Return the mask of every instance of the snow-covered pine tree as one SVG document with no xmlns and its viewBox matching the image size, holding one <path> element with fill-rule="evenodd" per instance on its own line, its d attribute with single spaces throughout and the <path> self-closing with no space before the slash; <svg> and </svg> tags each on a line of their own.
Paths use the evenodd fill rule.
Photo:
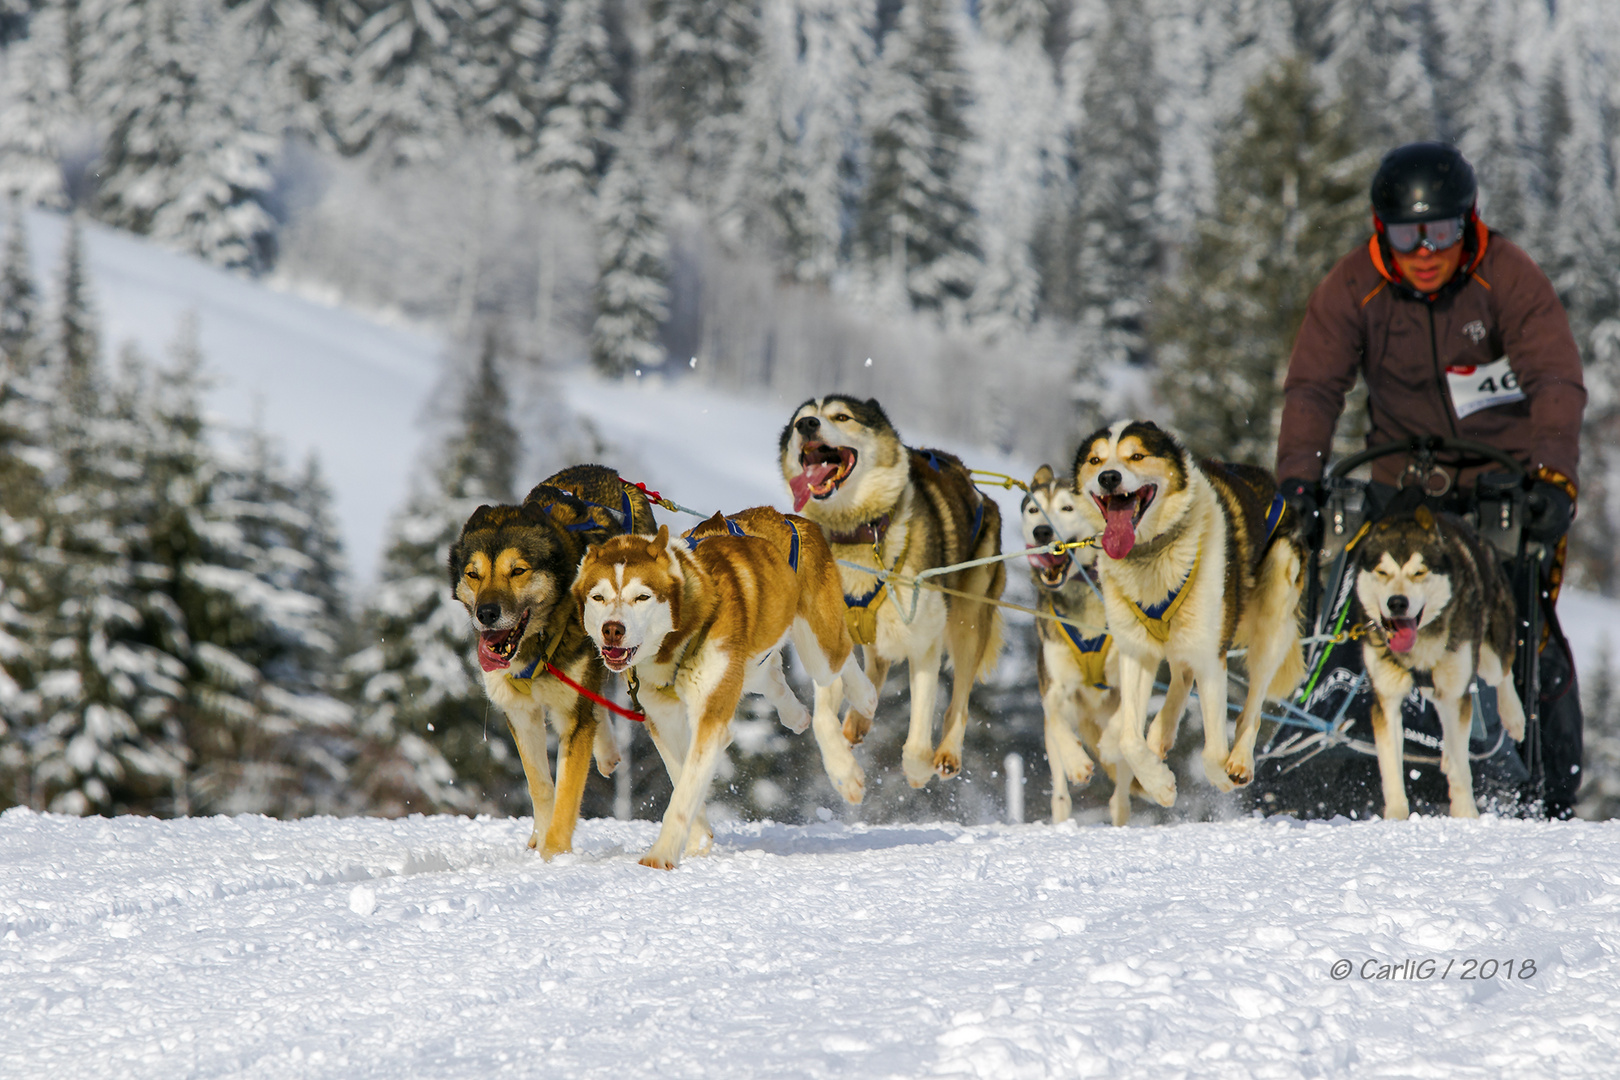
<svg viewBox="0 0 1620 1080">
<path fill-rule="evenodd" d="M 3 261 L 0 265 L 0 359 L 8 378 L 26 373 L 37 350 L 38 295 L 33 278 L 25 224 L 19 199 L 14 196 L 11 201 Z"/>
<path fill-rule="evenodd" d="M 450 50 L 461 30 L 466 7 L 457 0 L 356 0 L 333 11 L 337 25 L 350 30 L 347 81 L 332 90 L 332 116 L 339 144 L 349 153 L 359 153 L 380 142 L 401 162 L 436 157 L 458 118 L 458 95 Z"/>
<path fill-rule="evenodd" d="M 1346 102 L 1326 100 L 1303 60 L 1284 59 L 1250 90 L 1240 120 L 1228 131 L 1217 159 L 1217 200 L 1214 214 L 1199 223 L 1195 239 L 1184 254 L 1178 278 L 1158 296 L 1154 326 L 1160 369 L 1158 390 L 1173 410 L 1174 423 L 1198 454 L 1269 465 L 1275 450 L 1275 426 L 1281 403 L 1281 378 L 1312 287 L 1366 233 L 1366 182 L 1377 161 Z"/>
<path fill-rule="evenodd" d="M 1434 83 L 1427 60 L 1433 30 L 1429 13 L 1435 6 L 1420 0 L 1309 0 L 1303 7 L 1301 52 L 1322 57 L 1315 74 L 1327 93 L 1339 100 L 1357 99 L 1370 144 L 1386 150 L 1408 142 L 1435 138 L 1440 133 Z"/>
<path fill-rule="evenodd" d="M 451 50 L 461 107 L 464 115 L 494 125 L 514 158 L 527 159 L 536 152 L 544 117 L 544 103 L 540 94 L 550 33 L 546 0 L 469 0 L 467 24 L 452 42 Z"/>
<path fill-rule="evenodd" d="M 27 29 L 25 38 L 11 42 L 0 56 L 0 194 L 17 194 L 30 205 L 61 206 L 67 203 L 62 171 L 63 149 L 82 122 L 74 83 L 77 67 L 79 3 L 67 0 L 28 14 L 19 24 Z"/>
<path fill-rule="evenodd" d="M 1444 136 L 1458 146 L 1476 170 L 1480 188 L 1480 213 L 1487 223 L 1518 243 L 1534 245 L 1533 227 L 1543 219 L 1536 91 L 1543 75 L 1532 68 L 1548 31 L 1547 7 L 1518 0 L 1460 0 L 1432 8 L 1442 44 L 1432 50 L 1439 70 L 1435 85 Z"/>
<path fill-rule="evenodd" d="M 971 137 L 965 117 L 971 102 L 968 80 L 959 60 L 958 10 L 944 0 L 913 0 L 902 8 L 897 25 L 883 38 L 881 57 L 873 73 L 866 120 L 868 149 L 856 234 L 857 249 L 877 289 L 915 307 L 938 309 L 969 298 L 982 268 L 965 154 Z"/>
<path fill-rule="evenodd" d="M 1067 183 L 1064 142 L 1056 72 L 1044 43 L 1050 15 L 1046 0 L 990 0 L 979 7 L 982 36 L 969 51 L 975 88 L 972 117 L 979 176 L 977 196 L 985 258 L 985 276 L 973 294 L 976 319 L 1022 326 L 1037 317 L 1042 283 L 1032 248 L 1041 211 L 1055 200 L 1062 201 Z"/>
<path fill-rule="evenodd" d="M 38 382 L 37 297 L 20 209 L 14 198 L 0 278 L 0 807 L 26 802 L 31 785 L 28 757 L 20 736 L 34 721 L 36 699 L 29 692 L 38 663 L 34 616 L 40 589 L 35 551 L 49 504 L 43 473 L 50 460 L 45 448 L 46 394 Z"/>
<path fill-rule="evenodd" d="M 714 195 L 714 184 L 735 153 L 746 86 L 760 50 L 760 0 L 651 0 L 646 11 L 652 38 L 639 85 L 655 146 L 676 156 L 687 190 L 705 201 Z"/>
<path fill-rule="evenodd" d="M 765 251 L 792 277 L 805 282 L 827 282 L 839 266 L 845 241 L 845 223 L 858 195 L 855 184 L 861 130 L 860 111 L 875 50 L 876 0 L 762 0 L 760 51 L 742 95 L 744 103 L 736 152 L 721 190 L 718 221 L 723 236 Z"/>
<path fill-rule="evenodd" d="M 619 140 L 619 150 L 599 189 L 597 203 L 597 233 L 599 267 L 590 358 L 599 371 L 617 377 L 663 365 L 664 351 L 658 340 L 659 328 L 667 315 L 668 285 L 667 242 L 663 232 L 662 216 L 653 191 L 656 186 L 638 140 L 633 135 Z"/>
<path fill-rule="evenodd" d="M 333 541 L 317 535 L 323 524 L 300 507 L 302 480 L 285 470 L 278 448 L 263 431 L 248 432 L 245 453 L 218 473 L 209 499 L 198 508 L 199 551 L 182 568 L 185 606 L 194 638 L 188 735 L 196 755 L 191 792 L 197 811 L 259 812 L 288 817 L 355 808 L 348 763 L 358 755 L 354 709 L 333 697 L 338 650 L 347 637 L 341 621 L 340 598 L 313 593 L 321 567 L 311 551 Z"/>
<path fill-rule="evenodd" d="M 229 13 L 225 32 L 241 45 L 246 64 L 265 88 L 263 126 L 269 132 L 293 132 L 312 138 L 325 134 L 328 114 L 344 84 L 345 66 L 340 34 L 341 19 L 326 17 L 326 0 L 224 0 Z"/>
<path fill-rule="evenodd" d="M 441 440 L 427 474 L 418 478 L 413 493 L 393 520 L 374 598 L 366 614 L 365 647 L 348 661 L 358 685 L 363 731 L 372 737 L 396 737 L 401 753 L 416 766 L 414 782 L 436 809 L 455 811 L 519 807 L 524 790 L 521 764 L 483 690 L 465 609 L 452 596 L 445 574 L 445 556 L 467 517 L 478 504 L 512 502 L 513 463 L 521 459 L 520 440 L 510 421 L 501 340 L 491 331 L 483 336 L 476 360 L 456 366 L 462 391 L 452 430 Z"/>
<path fill-rule="evenodd" d="M 82 269 L 78 229 L 70 228 L 54 367 L 60 379 L 51 419 L 52 440 L 61 460 L 51 479 L 53 505 L 35 557 L 49 590 L 41 603 L 41 666 L 33 687 L 39 698 L 38 722 L 23 735 L 31 766 L 30 803 L 65 813 L 172 812 L 182 808 L 187 751 L 177 713 L 184 692 L 185 664 L 175 654 L 186 646 L 183 620 L 168 592 L 173 583 L 164 568 L 142 558 L 149 549 L 150 488 L 142 481 L 148 433 L 140 428 L 141 374 L 139 362 L 130 356 L 116 390 L 108 385 L 98 353 L 83 351 L 95 338 Z"/>
<path fill-rule="evenodd" d="M 534 166 L 547 189 L 560 195 L 577 196 L 593 192 L 610 155 L 611 132 L 620 124 L 624 104 L 615 88 L 617 69 L 606 24 L 603 0 L 559 0 L 559 9 L 549 62 L 539 88 L 544 115 Z"/>
<path fill-rule="evenodd" d="M 1095 392 L 1098 370 L 1105 365 L 1142 364 L 1150 348 L 1145 325 L 1150 291 L 1156 278 L 1162 240 L 1154 224 L 1159 175 L 1159 133 L 1154 111 L 1160 95 L 1155 73 L 1150 14 L 1133 0 L 1093 0 L 1090 8 L 1077 8 L 1075 24 L 1092 59 L 1080 95 L 1082 116 L 1072 139 L 1079 170 L 1074 224 L 1076 318 L 1084 332 L 1076 379 L 1076 396 L 1084 398 Z"/>
<path fill-rule="evenodd" d="M 1584 376 L 1589 398 L 1583 429 L 1581 510 L 1571 534 L 1573 567 L 1579 580 L 1606 591 L 1620 586 L 1620 561 L 1614 553 L 1616 494 L 1612 489 L 1613 440 L 1620 435 L 1620 350 L 1613 347 L 1620 324 L 1620 270 L 1616 269 L 1615 252 L 1620 250 L 1620 201 L 1615 184 L 1620 165 L 1620 129 L 1609 71 L 1614 49 L 1620 49 L 1620 12 L 1607 5 L 1574 5 L 1559 13 L 1550 44 L 1563 62 L 1548 65 L 1541 118 L 1546 208 L 1539 234 L 1529 246 L 1559 294 L 1585 362 Z"/>
<path fill-rule="evenodd" d="M 257 128 L 255 95 L 243 93 L 241 43 L 224 31 L 223 14 L 196 0 L 148 0 L 140 4 L 108 6 L 100 27 L 101 38 L 114 44 L 96 61 L 94 86 L 107 111 L 108 135 L 103 146 L 96 203 L 98 216 L 111 224 L 180 246 L 222 265 L 260 270 L 273 259 L 274 221 L 264 206 L 273 183 L 268 167 L 276 142 Z"/>
</svg>

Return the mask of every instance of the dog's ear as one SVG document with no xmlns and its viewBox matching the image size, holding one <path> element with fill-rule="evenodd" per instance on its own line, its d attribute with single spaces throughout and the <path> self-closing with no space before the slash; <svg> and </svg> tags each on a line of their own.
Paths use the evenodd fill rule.
<svg viewBox="0 0 1620 1080">
<path fill-rule="evenodd" d="M 1032 480 L 1031 487 L 1038 487 L 1043 486 L 1052 482 L 1054 478 L 1054 472 L 1048 464 L 1042 464 L 1037 470 Z"/>
<path fill-rule="evenodd" d="M 669 529 L 667 524 L 661 524 L 655 538 L 648 543 L 648 554 L 656 558 L 661 554 L 666 553 L 669 545 Z"/>
<path fill-rule="evenodd" d="M 1434 532 L 1436 524 L 1435 519 L 1429 508 L 1425 505 L 1420 505 L 1414 512 L 1414 517 L 1418 525 L 1426 532 Z"/>
<path fill-rule="evenodd" d="M 1150 420 L 1143 420 L 1134 422 L 1138 425 L 1144 428 L 1154 431 L 1159 431 L 1161 430 L 1156 423 Z"/>
</svg>

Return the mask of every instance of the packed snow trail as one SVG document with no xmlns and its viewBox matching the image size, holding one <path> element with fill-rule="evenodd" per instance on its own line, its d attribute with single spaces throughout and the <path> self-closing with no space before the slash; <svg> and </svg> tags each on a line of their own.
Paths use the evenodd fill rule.
<svg viewBox="0 0 1620 1080">
<path fill-rule="evenodd" d="M 714 853 L 666 874 L 635 865 L 657 823 L 584 821 L 575 854 L 546 865 L 524 848 L 527 820 L 74 819 L 13 809 L 0 817 L 0 987 L 0 1075 L 10 1077 L 815 1077 L 1199 1075 L 1216 1077 L 1609 1075 L 1620 1052 L 1620 824 L 1441 821 L 1300 824 L 1284 818 L 1158 828 L 722 824 Z M 1462 978 L 1482 960 L 1497 962 L 1495 978 Z M 1375 978 L 1407 960 L 1406 978 Z"/>
</svg>

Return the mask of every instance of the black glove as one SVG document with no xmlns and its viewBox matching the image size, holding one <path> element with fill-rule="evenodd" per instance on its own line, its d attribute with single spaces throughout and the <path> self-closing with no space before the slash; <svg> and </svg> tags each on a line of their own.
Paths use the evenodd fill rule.
<svg viewBox="0 0 1620 1080">
<path fill-rule="evenodd" d="M 1529 538 L 1547 544 L 1554 543 L 1567 532 L 1573 518 L 1574 502 L 1563 487 L 1545 480 L 1537 480 L 1532 487 L 1527 502 L 1529 517 L 1525 528 Z"/>
<path fill-rule="evenodd" d="M 1307 537 L 1314 535 L 1319 528 L 1321 486 L 1318 481 L 1311 481 L 1295 478 L 1281 480 L 1279 490 L 1285 501 L 1294 511 L 1299 519 L 1301 529 Z"/>
</svg>

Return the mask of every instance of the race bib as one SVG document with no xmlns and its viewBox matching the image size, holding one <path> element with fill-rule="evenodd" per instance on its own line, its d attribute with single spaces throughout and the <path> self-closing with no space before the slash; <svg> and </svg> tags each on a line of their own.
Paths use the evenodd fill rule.
<svg viewBox="0 0 1620 1080">
<path fill-rule="evenodd" d="M 1484 365 L 1455 365 L 1447 367 L 1446 373 L 1449 392 L 1457 417 L 1463 418 L 1485 409 L 1526 400 L 1507 357 L 1498 360 Z"/>
</svg>

